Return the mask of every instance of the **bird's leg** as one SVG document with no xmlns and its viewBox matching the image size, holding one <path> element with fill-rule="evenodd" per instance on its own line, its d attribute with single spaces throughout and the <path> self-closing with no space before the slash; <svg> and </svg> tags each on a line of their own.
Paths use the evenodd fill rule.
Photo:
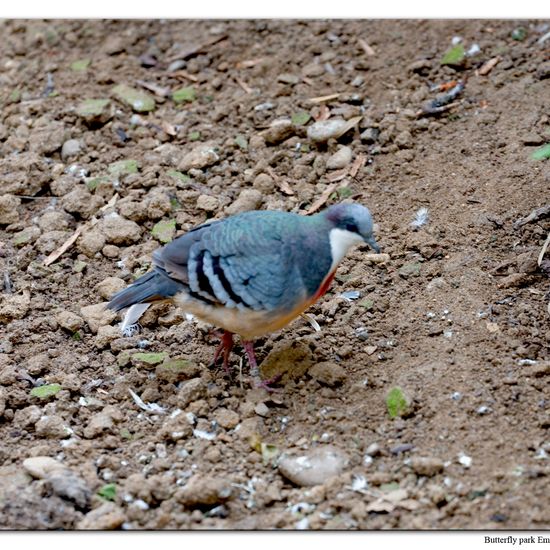
<svg viewBox="0 0 550 550">
<path fill-rule="evenodd" d="M 222 365 L 227 374 L 230 372 L 229 365 L 229 358 L 231 351 L 233 347 L 233 333 L 224 330 L 220 337 L 221 341 L 217 348 L 214 356 L 213 363 L 215 365 L 223 351 L 223 360 Z"/>
<path fill-rule="evenodd" d="M 262 380 L 260 376 L 259 369 L 255 355 L 254 350 L 254 345 L 252 341 L 243 340 L 242 344 L 247 356 L 249 362 L 250 368 L 250 372 L 253 379 L 256 387 L 263 388 L 270 392 L 278 391 L 270 387 L 270 385 L 276 382 L 283 376 L 279 374 L 272 378 L 268 380 Z"/>
</svg>

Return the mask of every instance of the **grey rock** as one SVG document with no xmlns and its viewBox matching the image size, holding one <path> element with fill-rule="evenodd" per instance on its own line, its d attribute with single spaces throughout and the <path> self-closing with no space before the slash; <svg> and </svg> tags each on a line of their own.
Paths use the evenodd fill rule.
<svg viewBox="0 0 550 550">
<path fill-rule="evenodd" d="M 308 372 L 312 377 L 322 384 L 333 387 L 334 386 L 340 385 L 346 380 L 346 371 L 339 365 L 330 361 L 326 361 L 317 364 L 310 368 Z"/>
<path fill-rule="evenodd" d="M 204 506 L 212 506 L 223 503 L 230 499 L 233 493 L 232 488 L 228 480 L 224 478 L 195 474 L 187 483 L 184 487 L 177 492 L 175 496 L 176 500 L 185 506 L 190 508 L 194 508 Z"/>
<path fill-rule="evenodd" d="M 76 157 L 80 154 L 82 150 L 82 146 L 80 141 L 76 139 L 71 139 L 64 142 L 61 149 L 61 157 L 63 161 L 67 161 L 69 159 Z"/>
<path fill-rule="evenodd" d="M 0 225 L 6 225 L 19 222 L 20 217 L 19 213 L 17 209 L 21 202 L 21 198 L 8 194 L 0 195 Z"/>
<path fill-rule="evenodd" d="M 351 162 L 352 158 L 352 149 L 346 146 L 343 146 L 327 160 L 326 168 L 330 170 L 334 170 L 341 169 L 345 167 Z"/>
<path fill-rule="evenodd" d="M 232 215 L 243 212 L 259 209 L 263 201 L 263 196 L 261 192 L 256 189 L 243 189 L 235 201 L 225 209 L 226 215 Z"/>
<path fill-rule="evenodd" d="M 279 470 L 281 474 L 295 484 L 301 487 L 319 485 L 325 483 L 329 478 L 341 474 L 349 464 L 349 459 L 348 455 L 336 447 L 327 445 L 312 450 L 304 455 L 296 456 L 285 456 L 279 462 Z"/>
<path fill-rule="evenodd" d="M 430 477 L 435 475 L 440 472 L 444 470 L 444 465 L 443 461 L 435 457 L 412 457 L 410 463 L 411 468 L 419 475 Z"/>
</svg>

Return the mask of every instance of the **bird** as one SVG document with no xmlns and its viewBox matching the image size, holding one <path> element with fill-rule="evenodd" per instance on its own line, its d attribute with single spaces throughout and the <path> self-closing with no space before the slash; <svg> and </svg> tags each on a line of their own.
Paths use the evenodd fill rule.
<svg viewBox="0 0 550 550">
<path fill-rule="evenodd" d="M 356 202 L 341 202 L 309 216 L 284 211 L 254 210 L 207 222 L 194 228 L 153 252 L 151 270 L 111 297 L 108 308 L 117 312 L 128 308 L 122 327 L 130 327 L 152 303 L 166 301 L 171 302 L 186 312 L 222 330 L 220 343 L 214 355 L 214 365 L 222 355 L 223 367 L 227 370 L 234 334 L 239 336 L 248 360 L 251 374 L 256 386 L 270 389 L 271 381 L 262 381 L 254 351 L 254 339 L 284 327 L 322 297 L 329 288 L 339 264 L 353 245 L 366 244 L 378 254 L 380 250 L 373 234 L 373 220 L 368 208 Z"/>
</svg>

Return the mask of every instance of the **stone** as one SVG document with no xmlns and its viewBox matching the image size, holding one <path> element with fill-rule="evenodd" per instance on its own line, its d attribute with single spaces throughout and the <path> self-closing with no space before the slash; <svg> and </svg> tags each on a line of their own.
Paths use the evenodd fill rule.
<svg viewBox="0 0 550 550">
<path fill-rule="evenodd" d="M 5 324 L 15 319 L 22 319 L 28 312 L 30 305 L 30 295 L 29 291 L 24 291 L 19 294 L 12 294 L 0 293 L 0 324 Z"/>
<path fill-rule="evenodd" d="M 346 380 L 346 372 L 344 368 L 337 364 L 329 361 L 322 362 L 315 365 L 309 369 L 308 373 L 321 384 L 332 387 L 340 385 Z"/>
<path fill-rule="evenodd" d="M 394 141 L 396 145 L 400 148 L 409 148 L 413 146 L 413 141 L 412 134 L 408 130 L 404 130 L 396 136 Z"/>
<path fill-rule="evenodd" d="M 38 223 L 41 230 L 46 232 L 49 231 L 56 231 L 65 230 L 69 228 L 69 220 L 70 216 L 64 213 L 59 211 L 53 210 L 46 212 L 39 218 Z"/>
<path fill-rule="evenodd" d="M 69 237 L 70 233 L 66 231 L 49 231 L 44 233 L 36 240 L 35 244 L 35 248 L 41 253 L 46 255 L 51 253 L 63 244 Z"/>
<path fill-rule="evenodd" d="M 92 195 L 85 185 L 79 183 L 75 188 L 61 198 L 61 205 L 65 211 L 74 214 L 79 214 L 82 218 L 87 219 L 97 212 L 100 207 L 104 205 L 104 200 L 100 197 L 96 195 Z"/>
<path fill-rule="evenodd" d="M 35 226 L 30 226 L 21 231 L 15 233 L 12 239 L 13 244 L 18 247 L 22 247 L 32 243 L 36 241 L 40 236 L 41 232 L 39 228 Z"/>
<path fill-rule="evenodd" d="M 121 84 L 112 89 L 112 91 L 115 97 L 132 108 L 135 112 L 149 112 L 154 110 L 156 106 L 154 98 L 147 92 L 133 88 L 124 84 Z"/>
<path fill-rule="evenodd" d="M 101 326 L 110 325 L 111 322 L 114 321 L 117 315 L 116 312 L 106 308 L 106 302 L 97 304 L 81 307 L 80 314 L 89 327 L 91 331 L 95 334 Z"/>
<path fill-rule="evenodd" d="M 327 160 L 326 167 L 329 170 L 336 170 L 344 168 L 349 165 L 352 159 L 352 149 L 346 146 L 343 146 Z"/>
<path fill-rule="evenodd" d="M 187 439 L 192 436 L 193 428 L 181 410 L 176 413 L 172 413 L 169 417 L 165 419 L 160 430 L 160 436 L 162 439 L 175 442 L 183 439 Z"/>
<path fill-rule="evenodd" d="M 229 409 L 221 407 L 217 409 L 214 414 L 214 418 L 219 425 L 223 428 L 228 429 L 234 429 L 238 424 L 240 420 L 239 414 Z"/>
<path fill-rule="evenodd" d="M 296 130 L 294 125 L 290 119 L 280 119 L 272 122 L 268 128 L 259 133 L 262 136 L 267 144 L 272 145 L 280 143 L 293 135 Z"/>
<path fill-rule="evenodd" d="M 163 220 L 156 223 L 151 230 L 151 234 L 162 244 L 166 244 L 170 242 L 174 239 L 176 232 L 176 219 L 170 220 Z"/>
<path fill-rule="evenodd" d="M 62 160 L 66 162 L 68 160 L 77 157 L 81 153 L 82 149 L 82 145 L 80 141 L 76 139 L 71 139 L 64 142 L 61 149 L 61 156 Z"/>
<path fill-rule="evenodd" d="M 76 530 L 91 530 L 98 531 L 118 529 L 127 519 L 123 511 L 115 504 L 111 502 L 107 502 L 99 507 L 91 511 L 80 521 L 76 525 Z"/>
<path fill-rule="evenodd" d="M 99 327 L 94 342 L 94 346 L 99 349 L 105 348 L 114 340 L 120 338 L 121 334 L 119 327 L 107 325 Z"/>
<path fill-rule="evenodd" d="M 127 283 L 123 279 L 116 277 L 108 277 L 104 279 L 94 287 L 94 291 L 98 293 L 100 296 L 106 300 L 110 300 L 114 294 L 122 290 L 127 287 Z"/>
<path fill-rule="evenodd" d="M 91 417 L 84 431 L 84 437 L 91 439 L 107 433 L 115 433 L 115 424 L 122 420 L 122 415 L 119 409 L 113 406 L 107 405 L 102 411 L 97 413 Z"/>
<path fill-rule="evenodd" d="M 264 195 L 269 195 L 274 192 L 276 187 L 273 178 L 267 174 L 261 173 L 256 176 L 253 183 L 253 187 L 259 191 Z"/>
<path fill-rule="evenodd" d="M 160 352 L 156 353 L 152 352 L 139 352 L 133 354 L 131 358 L 131 362 L 134 367 L 139 368 L 146 369 L 150 369 L 162 363 L 167 359 L 168 355 L 166 352 Z"/>
<path fill-rule="evenodd" d="M 87 256 L 93 258 L 97 253 L 103 249 L 106 243 L 106 237 L 96 229 L 92 229 L 91 231 L 87 231 L 82 234 L 79 238 L 77 242 L 77 246 L 78 250 Z"/>
<path fill-rule="evenodd" d="M 83 119 L 86 124 L 91 125 L 102 125 L 108 122 L 113 117 L 113 110 L 111 104 L 111 100 L 102 98 L 104 99 L 86 99 L 77 106 L 76 111 L 77 115 Z"/>
<path fill-rule="evenodd" d="M 266 379 L 270 379 L 276 376 L 282 375 L 281 381 L 284 385 L 290 378 L 296 380 L 302 378 L 307 371 L 313 364 L 313 355 L 309 346 L 305 343 L 300 341 L 288 342 L 277 342 L 267 356 L 261 363 L 260 368 L 262 378 Z"/>
<path fill-rule="evenodd" d="M 261 192 L 256 189 L 243 189 L 240 193 L 237 199 L 225 209 L 226 215 L 232 215 L 247 211 L 255 210 L 259 209 L 263 201 L 263 196 Z"/>
<path fill-rule="evenodd" d="M 228 479 L 207 475 L 196 474 L 190 478 L 185 486 L 177 491 L 175 495 L 176 500 L 185 506 L 191 508 L 201 507 L 205 506 L 212 507 L 215 505 L 221 504 L 227 501 L 231 498 L 233 491 L 230 483 Z"/>
<path fill-rule="evenodd" d="M 349 464 L 349 459 L 348 455 L 339 449 L 333 446 L 325 445 L 312 450 L 305 454 L 297 456 L 283 456 L 279 461 L 279 470 L 282 475 L 296 485 L 302 487 L 320 485 L 326 482 L 330 478 L 341 474 Z"/>
<path fill-rule="evenodd" d="M 19 213 L 17 209 L 21 202 L 21 198 L 8 194 L 0 195 L 0 225 L 7 225 L 19 222 L 20 218 Z"/>
<path fill-rule="evenodd" d="M 48 156 L 59 150 L 61 148 L 67 137 L 67 131 L 63 123 L 59 121 L 50 121 L 41 126 L 35 127 L 29 137 L 29 150 L 40 155 Z"/>
<path fill-rule="evenodd" d="M 141 228 L 137 223 L 126 219 L 114 212 L 103 218 L 99 229 L 105 237 L 107 243 L 116 245 L 123 244 L 131 244 L 140 240 L 141 236 Z"/>
<path fill-rule="evenodd" d="M 176 397 L 178 407 L 183 409 L 188 406 L 192 402 L 205 397 L 207 387 L 203 379 L 199 378 L 194 378 L 183 383 Z"/>
<path fill-rule="evenodd" d="M 84 320 L 78 315 L 70 311 L 63 310 L 56 314 L 55 318 L 58 324 L 64 329 L 72 333 L 76 332 L 76 331 L 82 327 Z"/>
<path fill-rule="evenodd" d="M 56 439 L 63 439 L 71 436 L 73 432 L 65 423 L 64 419 L 57 415 L 44 415 L 38 421 L 35 426 L 36 434 L 40 437 Z"/>
<path fill-rule="evenodd" d="M 178 169 L 184 172 L 186 172 L 192 169 L 202 169 L 210 166 L 218 162 L 220 158 L 217 151 L 217 143 L 213 141 L 210 141 L 198 144 L 190 151 L 184 155 L 178 165 Z"/>
<path fill-rule="evenodd" d="M 108 171 L 110 175 L 116 178 L 120 178 L 125 176 L 138 173 L 139 169 L 139 166 L 137 161 L 133 159 L 123 159 L 109 164 Z"/>
<path fill-rule="evenodd" d="M 318 121 L 309 126 L 307 130 L 307 135 L 309 139 L 315 143 L 322 143 L 327 141 L 330 139 L 337 139 L 340 137 L 356 125 L 360 117 L 348 120 L 338 119 L 331 119 L 322 121 Z"/>
<path fill-rule="evenodd" d="M 197 199 L 196 205 L 197 209 L 202 210 L 206 212 L 213 212 L 211 213 L 217 212 L 220 206 L 219 199 L 216 197 L 211 195 L 201 194 Z"/>
<path fill-rule="evenodd" d="M 435 475 L 443 471 L 444 467 L 443 461 L 435 457 L 412 457 L 410 461 L 410 465 L 414 472 L 419 475 L 430 477 Z"/>
<path fill-rule="evenodd" d="M 2 418 L 6 409 L 6 399 L 7 401 L 6 394 L 6 389 L 2 387 L 0 387 L 0 418 Z"/>
<path fill-rule="evenodd" d="M 155 373 L 158 379 L 164 381 L 175 384 L 179 382 L 194 378 L 200 375 L 201 371 L 200 365 L 184 357 L 180 357 L 167 360 L 156 366 Z"/>
</svg>

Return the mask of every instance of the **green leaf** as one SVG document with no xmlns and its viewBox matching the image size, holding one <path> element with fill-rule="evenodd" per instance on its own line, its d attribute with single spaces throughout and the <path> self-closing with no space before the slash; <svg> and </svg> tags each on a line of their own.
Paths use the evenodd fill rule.
<svg viewBox="0 0 550 550">
<path fill-rule="evenodd" d="M 353 195 L 353 190 L 348 187 L 342 187 L 336 190 L 338 194 L 340 199 L 344 199 L 349 197 Z"/>
<path fill-rule="evenodd" d="M 176 228 L 176 219 L 166 221 L 160 221 L 155 224 L 150 233 L 158 240 L 162 243 L 165 244 L 172 241 L 175 236 Z"/>
<path fill-rule="evenodd" d="M 196 141 L 200 140 L 201 136 L 200 132 L 198 131 L 194 131 L 189 134 L 189 141 Z"/>
<path fill-rule="evenodd" d="M 43 399 L 48 398 L 58 393 L 62 389 L 61 385 L 53 383 L 55 384 L 48 384 L 34 388 L 30 391 L 30 395 L 36 397 Z"/>
<path fill-rule="evenodd" d="M 81 335 L 79 331 L 73 332 L 72 339 L 76 341 L 80 341 L 82 339 Z"/>
<path fill-rule="evenodd" d="M 175 103 L 191 102 L 196 99 L 196 93 L 194 87 L 185 87 L 174 91 L 172 94 L 172 98 Z"/>
<path fill-rule="evenodd" d="M 402 391 L 400 387 L 393 387 L 388 393 L 386 398 L 386 402 L 387 410 L 389 415 L 391 419 L 398 417 L 403 416 L 407 411 L 409 407 L 409 403 Z"/>
<path fill-rule="evenodd" d="M 448 50 L 445 54 L 441 60 L 441 65 L 461 65 L 465 59 L 466 55 L 464 47 L 462 44 L 457 44 L 457 45 Z"/>
<path fill-rule="evenodd" d="M 163 363 L 168 356 L 167 352 L 152 353 L 148 353 L 140 352 L 132 355 L 131 360 L 133 365 L 138 367 L 141 366 L 154 366 L 158 364 Z"/>
<path fill-rule="evenodd" d="M 147 112 L 155 110 L 156 104 L 154 98 L 149 94 L 141 90 L 135 89 L 124 84 L 121 84 L 112 89 L 113 93 L 119 100 L 128 105 L 136 112 Z"/>
<path fill-rule="evenodd" d="M 189 176 L 179 171 L 175 170 L 167 170 L 167 175 L 178 180 L 182 183 L 188 183 L 191 179 Z"/>
<path fill-rule="evenodd" d="M 70 68 L 74 71 L 79 72 L 86 71 L 91 62 L 92 61 L 88 58 L 84 58 L 84 59 L 77 60 L 72 63 L 71 64 Z"/>
<path fill-rule="evenodd" d="M 309 112 L 303 111 L 299 111 L 301 112 L 294 113 L 291 117 L 291 122 L 295 125 L 302 126 L 304 125 L 310 120 L 311 116 Z"/>
<path fill-rule="evenodd" d="M 533 152 L 531 156 L 534 160 L 543 160 L 549 158 L 550 158 L 550 142 L 542 147 Z"/>
<path fill-rule="evenodd" d="M 103 486 L 97 492 L 98 496 L 108 501 L 112 501 L 115 499 L 116 495 L 116 486 L 114 483 L 110 483 Z"/>
</svg>

